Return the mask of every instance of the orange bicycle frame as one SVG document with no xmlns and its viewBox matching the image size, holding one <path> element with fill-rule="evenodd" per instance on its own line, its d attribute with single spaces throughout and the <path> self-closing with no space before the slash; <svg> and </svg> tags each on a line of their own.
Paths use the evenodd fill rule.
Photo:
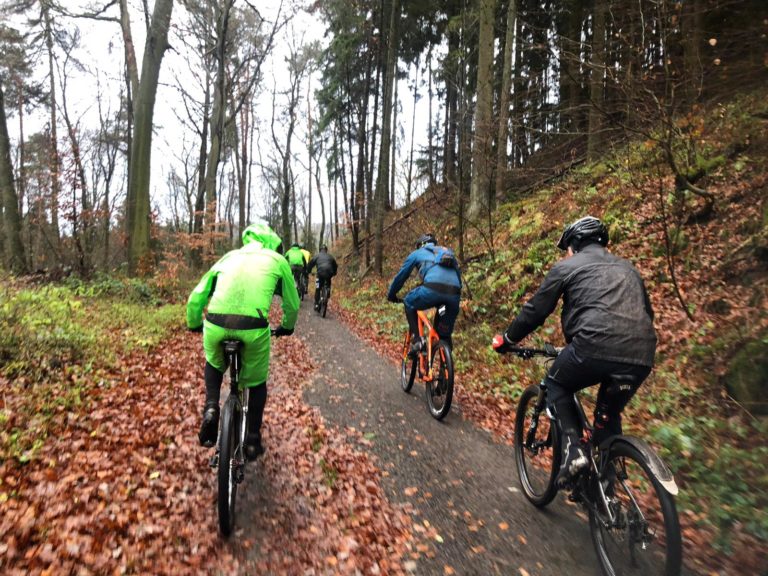
<svg viewBox="0 0 768 576">
<path fill-rule="evenodd" d="M 433 345 L 439 340 L 439 336 L 429 320 L 427 314 L 421 310 L 417 310 L 418 320 L 418 330 L 420 335 L 427 346 L 426 355 L 419 353 L 419 374 L 422 380 L 427 382 L 433 379 L 431 362 L 428 361 L 432 356 Z M 406 332 L 405 344 L 403 352 L 403 358 L 405 359 L 409 351 L 411 340 L 411 335 L 409 329 Z M 425 338 L 425 331 L 427 336 Z"/>
</svg>

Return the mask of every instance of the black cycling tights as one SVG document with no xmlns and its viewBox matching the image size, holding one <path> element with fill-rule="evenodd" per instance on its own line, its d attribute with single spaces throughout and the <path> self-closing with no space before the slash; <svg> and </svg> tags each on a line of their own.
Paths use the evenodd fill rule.
<svg viewBox="0 0 768 576">
<path fill-rule="evenodd" d="M 248 411 L 249 409 L 249 433 L 259 433 L 263 419 L 263 414 L 267 399 L 267 382 L 256 386 L 250 387 L 249 392 Z M 220 392 L 224 374 L 206 361 L 205 370 L 206 404 L 212 403 L 219 404 L 220 398 Z"/>
</svg>

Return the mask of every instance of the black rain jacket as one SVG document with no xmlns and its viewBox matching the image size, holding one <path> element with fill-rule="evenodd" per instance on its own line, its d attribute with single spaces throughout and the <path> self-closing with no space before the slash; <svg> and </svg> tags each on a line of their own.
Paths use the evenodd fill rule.
<svg viewBox="0 0 768 576">
<path fill-rule="evenodd" d="M 653 311 L 641 275 L 631 263 L 610 253 L 599 244 L 591 243 L 571 257 L 557 262 L 551 269 L 538 291 L 526 304 L 507 330 L 506 335 L 509 340 L 517 342 L 539 327 L 554 310 L 561 295 L 563 299 L 562 326 L 566 341 L 574 346 L 583 356 L 644 366 L 653 366 L 657 339 L 653 325 Z"/>
<path fill-rule="evenodd" d="M 336 275 L 338 266 L 333 256 L 326 252 L 318 252 L 310 261 L 307 267 L 308 272 L 311 272 L 314 267 L 317 266 L 317 276 L 326 279 L 330 278 Z"/>
</svg>

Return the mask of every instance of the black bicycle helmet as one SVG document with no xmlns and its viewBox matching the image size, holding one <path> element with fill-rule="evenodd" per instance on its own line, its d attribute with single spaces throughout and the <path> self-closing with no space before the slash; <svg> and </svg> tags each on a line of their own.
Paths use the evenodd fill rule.
<svg viewBox="0 0 768 576">
<path fill-rule="evenodd" d="M 436 244 L 437 242 L 434 235 L 430 233 L 427 233 L 422 235 L 417 239 L 416 244 L 416 249 L 418 249 L 425 245 L 425 244 L 430 243 Z"/>
<path fill-rule="evenodd" d="M 566 250 L 570 245 L 577 249 L 586 240 L 590 240 L 598 243 L 603 246 L 607 245 L 609 240 L 607 227 L 597 218 L 590 216 L 586 216 L 575 221 L 565 228 L 556 246 L 561 250 Z"/>
</svg>

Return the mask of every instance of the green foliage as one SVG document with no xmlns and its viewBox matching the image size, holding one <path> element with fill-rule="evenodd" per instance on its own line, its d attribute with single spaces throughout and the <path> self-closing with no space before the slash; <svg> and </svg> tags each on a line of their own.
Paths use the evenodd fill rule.
<svg viewBox="0 0 768 576">
<path fill-rule="evenodd" d="M 729 535 L 734 524 L 741 523 L 753 534 L 763 539 L 768 539 L 768 446 L 751 446 L 753 438 L 765 433 L 756 422 L 745 425 L 731 426 L 715 416 L 703 415 L 677 417 L 677 419 L 654 425 L 649 431 L 662 456 L 679 478 L 684 478 L 678 501 L 681 508 L 691 510 L 716 529 L 719 536 L 714 545 L 721 550 L 730 552 Z M 744 445 L 736 445 L 730 439 L 734 434 Z"/>
<path fill-rule="evenodd" d="M 696 155 L 694 164 L 691 168 L 687 176 L 689 180 L 695 180 L 705 175 L 710 173 L 723 166 L 727 163 L 727 158 L 721 154 L 713 156 L 708 158 L 700 153 Z"/>
<path fill-rule="evenodd" d="M 72 298 L 72 292 L 66 288 L 54 286 L 46 286 L 36 289 L 24 289 L 14 293 L 9 290 L 0 288 L 0 298 L 3 302 L 0 317 L 0 369 L 6 375 L 11 377 L 25 373 L 37 380 L 50 370 L 60 368 L 63 364 L 82 360 L 95 339 L 95 335 L 87 327 L 87 316 L 81 301 Z"/>
<path fill-rule="evenodd" d="M 0 287 L 0 373 L 10 379 L 10 384 L 24 389 L 13 396 L 20 400 L 14 405 L 7 404 L 0 412 L 0 458 L 10 457 L 22 463 L 32 460 L 47 438 L 50 419 L 83 410 L 90 395 L 87 388 L 93 380 L 93 372 L 109 367 L 124 353 L 137 348 L 147 348 L 157 345 L 173 328 L 181 328 L 184 318 L 182 305 L 157 306 L 141 282 L 116 280 L 104 276 L 92 284 L 70 279 L 65 285 L 19 286 L 11 282 Z"/>
</svg>

